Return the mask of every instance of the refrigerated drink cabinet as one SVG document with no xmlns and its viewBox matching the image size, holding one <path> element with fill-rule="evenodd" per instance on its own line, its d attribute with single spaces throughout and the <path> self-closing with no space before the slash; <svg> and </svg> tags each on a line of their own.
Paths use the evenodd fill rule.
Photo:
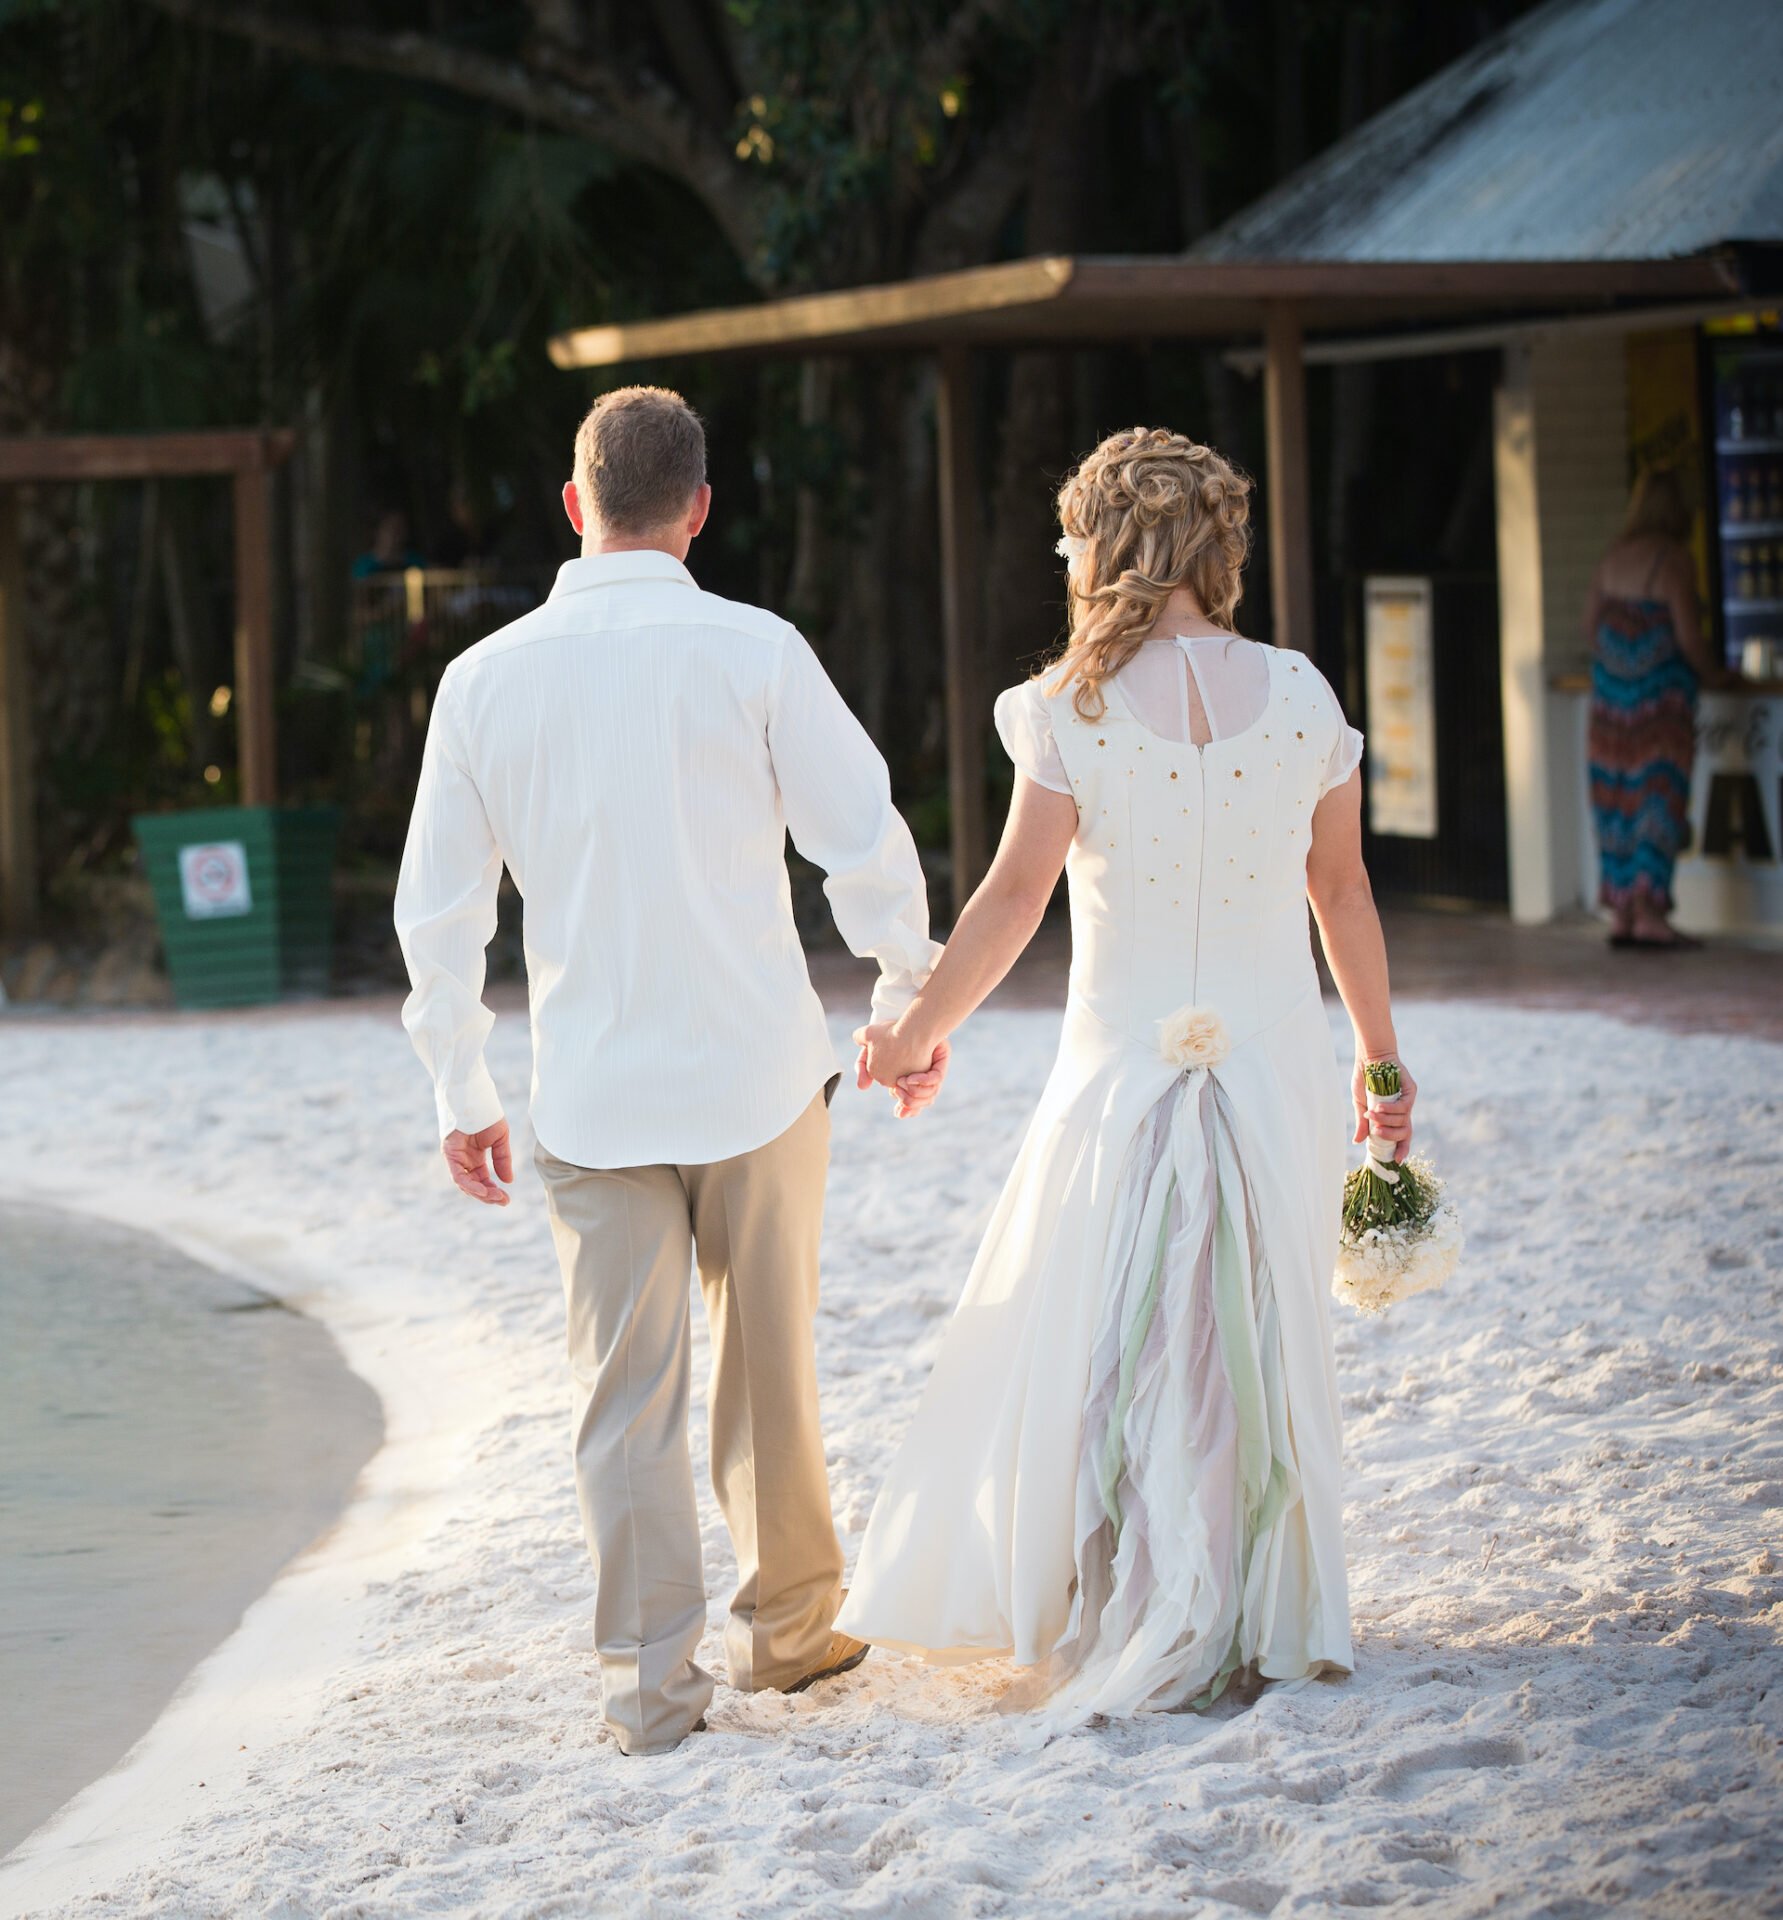
<svg viewBox="0 0 1783 1920">
<path fill-rule="evenodd" d="M 1714 465 L 1720 587 L 1719 630 L 1727 665 L 1764 680 L 1783 670 L 1783 340 L 1774 334 L 1712 340 L 1708 354 L 1715 452 Z"/>
</svg>

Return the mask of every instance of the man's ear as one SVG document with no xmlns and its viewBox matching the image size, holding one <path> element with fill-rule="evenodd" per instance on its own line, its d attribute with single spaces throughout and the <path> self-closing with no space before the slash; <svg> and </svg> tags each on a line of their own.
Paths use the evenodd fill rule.
<svg viewBox="0 0 1783 1920">
<path fill-rule="evenodd" d="M 562 500 L 571 525 L 578 536 L 584 534 L 584 520 L 579 495 L 573 480 L 565 482 L 562 491 Z"/>
<path fill-rule="evenodd" d="M 709 483 L 702 483 L 694 497 L 686 527 L 690 539 L 697 537 L 707 520 L 711 504 L 712 490 Z"/>
</svg>

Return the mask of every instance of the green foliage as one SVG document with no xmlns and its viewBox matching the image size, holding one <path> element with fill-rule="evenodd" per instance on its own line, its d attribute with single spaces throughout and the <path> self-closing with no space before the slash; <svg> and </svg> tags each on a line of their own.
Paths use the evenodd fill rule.
<svg viewBox="0 0 1783 1920">
<path fill-rule="evenodd" d="M 981 131 L 976 106 L 996 90 L 952 66 L 936 67 L 933 50 L 958 8 L 948 0 L 837 0 L 827 5 L 787 5 L 768 0 L 729 0 L 727 11 L 748 48 L 750 70 L 776 77 L 739 103 L 734 131 L 737 159 L 760 172 L 767 205 L 759 270 L 772 285 L 829 285 L 845 279 L 870 245 L 884 245 L 967 155 Z M 1063 0 L 1030 0 L 1009 8 L 999 50 L 1004 90 L 1018 92 L 1035 45 L 1056 30 L 1067 9 Z"/>
<path fill-rule="evenodd" d="M 0 99 L 0 162 L 14 161 L 28 157 L 40 151 L 41 143 L 38 130 L 42 120 L 42 102 L 34 100 L 16 104 L 10 99 Z"/>
</svg>

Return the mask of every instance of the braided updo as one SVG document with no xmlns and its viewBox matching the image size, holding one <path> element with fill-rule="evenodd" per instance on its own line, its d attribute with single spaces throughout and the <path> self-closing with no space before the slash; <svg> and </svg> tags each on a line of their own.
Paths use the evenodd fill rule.
<svg viewBox="0 0 1783 1920">
<path fill-rule="evenodd" d="M 1051 666 L 1053 692 L 1075 684 L 1073 703 L 1081 718 L 1095 722 L 1105 711 L 1102 683 L 1133 658 L 1173 588 L 1189 587 L 1212 622 L 1228 626 L 1242 596 L 1242 574 L 1250 546 L 1248 479 L 1210 447 L 1163 429 L 1136 428 L 1112 434 L 1096 447 L 1066 480 L 1057 499 L 1061 526 L 1075 556 L 1068 575 L 1069 638 L 1065 650 Z"/>
</svg>

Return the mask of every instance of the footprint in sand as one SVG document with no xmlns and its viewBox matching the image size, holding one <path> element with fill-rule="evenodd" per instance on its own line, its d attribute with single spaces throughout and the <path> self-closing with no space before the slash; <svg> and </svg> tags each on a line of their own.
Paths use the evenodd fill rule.
<svg viewBox="0 0 1783 1920">
<path fill-rule="evenodd" d="M 1381 1768 L 1375 1791 L 1380 1797 L 1397 1802 L 1417 1798 L 1430 1775 L 1446 1772 L 1495 1769 L 1521 1765 L 1528 1758 L 1525 1744 L 1515 1736 L 1462 1741 L 1394 1759 Z"/>
</svg>

